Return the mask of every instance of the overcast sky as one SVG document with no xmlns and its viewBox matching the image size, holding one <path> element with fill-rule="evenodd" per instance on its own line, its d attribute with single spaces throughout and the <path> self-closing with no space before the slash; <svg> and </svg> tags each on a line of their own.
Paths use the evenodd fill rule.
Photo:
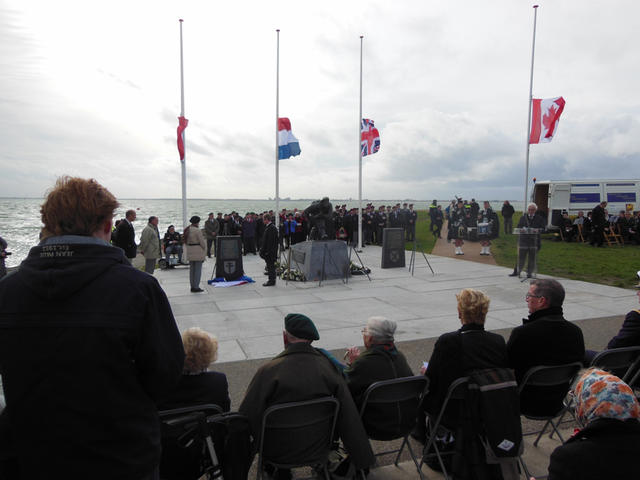
<svg viewBox="0 0 640 480">
<path fill-rule="evenodd" d="M 275 196 L 275 132 L 276 28 L 280 29 L 280 115 L 289 117 L 303 154 L 280 163 L 280 197 L 358 197 L 358 120 L 360 35 L 364 35 L 363 117 L 374 119 L 381 136 L 381 150 L 363 160 L 363 198 L 450 198 L 455 194 L 482 199 L 523 199 L 528 96 L 534 11 L 531 2 L 519 0 L 319 1 L 132 1 L 0 0 L 0 196 L 42 196 L 60 174 L 96 178 L 120 198 L 180 198 L 180 166 L 176 145 L 177 118 L 180 112 L 179 17 L 183 23 L 188 197 L 193 198 L 265 198 Z M 636 0 L 542 1 L 538 13 L 533 93 L 535 98 L 565 97 L 566 106 L 554 141 L 530 147 L 530 179 L 640 178 L 640 113 L 639 62 L 640 3 Z"/>
</svg>

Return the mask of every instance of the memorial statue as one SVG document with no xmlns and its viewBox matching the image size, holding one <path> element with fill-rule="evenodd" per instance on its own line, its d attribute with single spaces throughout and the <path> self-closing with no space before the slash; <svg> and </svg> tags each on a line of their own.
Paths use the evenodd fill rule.
<svg viewBox="0 0 640 480">
<path fill-rule="evenodd" d="M 309 236 L 310 240 L 327 240 L 331 238 L 328 232 L 333 233 L 332 228 L 333 224 L 332 219 L 333 208 L 328 197 L 323 197 L 322 200 L 315 201 L 308 207 L 304 210 L 304 214 L 310 221 L 311 228 Z"/>
</svg>

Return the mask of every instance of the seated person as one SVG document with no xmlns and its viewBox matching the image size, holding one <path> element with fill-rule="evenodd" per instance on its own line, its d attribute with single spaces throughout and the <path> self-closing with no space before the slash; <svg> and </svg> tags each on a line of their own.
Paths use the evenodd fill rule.
<svg viewBox="0 0 640 480">
<path fill-rule="evenodd" d="M 582 375 L 573 390 L 576 417 L 581 429 L 563 444 L 555 449 L 550 458 L 548 480 L 630 479 L 638 477 L 638 458 L 640 454 L 640 406 L 631 388 L 617 377 L 602 370 L 591 368 Z"/>
<path fill-rule="evenodd" d="M 185 358 L 182 376 L 177 386 L 165 396 L 158 406 L 158 411 L 208 404 L 218 405 L 225 412 L 230 411 L 230 401 L 226 376 L 222 373 L 207 370 L 209 365 L 217 359 L 218 344 L 217 339 L 201 329 L 195 327 L 187 329 L 182 335 L 185 353 Z M 162 435 L 162 454 L 160 466 L 160 474 L 162 479 L 197 479 L 201 474 L 198 460 L 204 447 L 203 443 L 196 441 L 187 448 L 179 446 L 175 438 L 169 435 Z M 216 451 L 222 451 L 218 447 L 216 441 Z"/>
<path fill-rule="evenodd" d="M 458 303 L 458 314 L 462 327 L 456 331 L 443 334 L 437 341 L 427 367 L 424 373 L 429 379 L 429 390 L 423 401 L 424 412 L 432 416 L 437 416 L 445 398 L 449 385 L 456 379 L 467 375 L 476 370 L 495 367 L 508 367 L 507 349 L 504 338 L 497 334 L 485 331 L 484 326 L 490 300 L 483 292 L 472 289 L 464 289 L 456 296 Z M 461 402 L 450 402 L 443 418 L 444 425 L 453 428 L 457 425 Z M 424 436 L 424 422 L 419 419 L 419 423 L 413 435 L 418 440 Z"/>
<path fill-rule="evenodd" d="M 290 313 L 285 318 L 283 335 L 284 351 L 260 367 L 249 384 L 244 398 L 239 408 L 239 412 L 249 417 L 257 449 L 261 431 L 262 419 L 266 409 L 273 405 L 290 402 L 303 401 L 333 395 L 340 403 L 340 411 L 336 425 L 336 431 L 342 440 L 356 470 L 367 468 L 374 463 L 374 457 L 357 410 L 344 379 L 327 356 L 312 346 L 312 342 L 321 338 L 314 324 L 307 316 L 297 313 Z M 280 464 L 294 463 L 296 458 L 302 453 L 309 454 L 294 435 L 286 438 L 280 438 L 278 442 L 265 445 L 264 454 L 266 459 L 277 459 Z M 291 471 L 284 469 L 275 471 L 275 478 L 285 479 L 291 477 Z"/>
<path fill-rule="evenodd" d="M 557 281 L 552 279 L 535 279 L 531 283 L 525 298 L 530 316 L 522 320 L 523 324 L 513 329 L 507 344 L 510 367 L 514 369 L 517 382 L 521 383 L 529 369 L 538 366 L 553 366 L 583 361 L 585 352 L 583 334 L 578 326 L 564 319 L 562 307 L 565 297 L 564 287 Z M 522 413 L 531 416 L 543 416 L 556 414 L 562 407 L 562 402 L 569 388 L 569 384 L 550 387 L 528 386 L 523 389 L 520 396 L 520 408 Z"/>
<path fill-rule="evenodd" d="M 159 410 L 165 410 L 201 404 L 214 404 L 220 406 L 224 412 L 230 411 L 230 401 L 226 374 L 208 370 L 209 366 L 217 359 L 218 343 L 217 338 L 196 327 L 186 329 L 182 336 L 185 352 L 185 358 L 182 376 L 177 386 L 163 398 L 159 406 Z"/>
<path fill-rule="evenodd" d="M 606 349 L 610 349 L 635 346 L 640 346 L 640 309 L 635 309 L 628 312 L 619 331 L 608 343 Z M 586 367 L 590 366 L 593 359 L 598 352 L 591 350 L 587 350 L 585 353 L 585 359 L 583 363 Z M 640 290 L 636 294 L 640 303 Z M 625 372 L 615 372 L 623 374 Z"/>
<path fill-rule="evenodd" d="M 165 251 L 167 264 L 169 264 L 169 258 L 171 254 L 177 254 L 179 263 L 182 263 L 182 258 L 183 248 L 180 234 L 176 232 L 174 226 L 170 225 L 167 230 L 164 236 L 163 243 L 164 249 Z"/>
<path fill-rule="evenodd" d="M 362 353 L 357 346 L 352 347 L 347 350 L 348 366 L 344 371 L 349 389 L 359 411 L 364 399 L 364 393 L 371 384 L 379 381 L 412 376 L 413 374 L 404 356 L 396 347 L 394 343 L 394 335 L 397 326 L 395 322 L 382 317 L 370 317 L 362 332 L 365 349 Z M 407 423 L 407 417 L 412 417 L 410 421 L 415 422 L 416 401 L 409 401 L 398 404 L 389 404 L 385 406 L 375 406 L 367 407 L 367 414 L 363 420 L 368 436 L 380 440 L 397 438 L 397 432 L 401 422 Z"/>
<path fill-rule="evenodd" d="M 565 241 L 570 242 L 572 241 L 574 237 L 577 232 L 577 226 L 574 225 L 567 212 L 564 211 L 562 216 L 560 228 L 564 229 L 563 230 L 563 237 Z"/>
</svg>

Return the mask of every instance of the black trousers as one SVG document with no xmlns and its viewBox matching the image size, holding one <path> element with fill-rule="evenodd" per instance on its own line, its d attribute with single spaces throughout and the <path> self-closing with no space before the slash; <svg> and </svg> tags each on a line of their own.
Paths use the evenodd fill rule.
<svg viewBox="0 0 640 480">
<path fill-rule="evenodd" d="M 266 269 L 268 274 L 268 278 L 269 282 L 274 282 L 275 284 L 276 278 L 275 259 L 273 260 L 269 259 L 265 259 Z"/>
<path fill-rule="evenodd" d="M 504 217 L 504 228 L 505 234 L 511 234 L 513 229 L 512 218 L 513 217 Z"/>
<path fill-rule="evenodd" d="M 409 224 L 406 228 L 406 236 L 407 234 L 406 240 L 409 241 L 413 241 L 415 238 L 415 231 L 416 227 L 415 223 L 413 224 Z"/>
</svg>

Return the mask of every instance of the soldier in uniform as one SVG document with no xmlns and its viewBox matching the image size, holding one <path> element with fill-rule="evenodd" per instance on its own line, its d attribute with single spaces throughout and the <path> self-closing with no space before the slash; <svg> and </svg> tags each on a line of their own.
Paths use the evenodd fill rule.
<svg viewBox="0 0 640 480">
<path fill-rule="evenodd" d="M 386 226 L 387 222 L 387 215 L 385 211 L 385 206 L 380 206 L 375 218 L 376 230 L 376 243 L 381 246 L 383 242 L 383 231 Z"/>
<path fill-rule="evenodd" d="M 409 204 L 409 208 L 407 212 L 407 223 L 408 221 L 407 230 L 407 241 L 415 241 L 415 233 L 417 221 L 417 212 L 413 210 L 413 204 Z"/>
<path fill-rule="evenodd" d="M 438 205 L 437 206 L 437 201 L 438 200 L 434 199 L 429 207 L 430 227 L 430 231 L 433 233 L 435 225 L 435 217 Z"/>
<path fill-rule="evenodd" d="M 400 217 L 402 222 L 402 227 L 404 230 L 406 240 L 408 237 L 408 208 L 407 203 L 403 203 L 403 207 L 399 209 L 400 213 Z"/>
</svg>

